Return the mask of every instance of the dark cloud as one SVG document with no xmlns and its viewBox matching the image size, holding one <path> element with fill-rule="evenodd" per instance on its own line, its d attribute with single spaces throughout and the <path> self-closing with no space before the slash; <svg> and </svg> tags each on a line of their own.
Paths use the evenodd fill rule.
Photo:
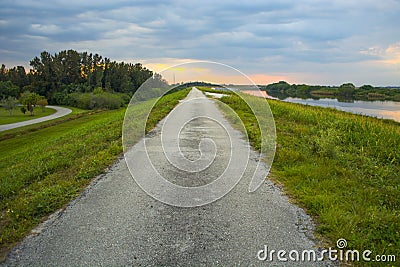
<svg viewBox="0 0 400 267">
<path fill-rule="evenodd" d="M 374 55 L 367 51 L 372 47 L 378 47 L 383 50 L 400 41 L 399 19 L 400 3 L 394 0 L 376 1 L 317 1 L 313 0 L 293 1 L 214 1 L 208 0 L 197 3 L 193 1 L 110 1 L 106 0 L 90 1 L 71 0 L 67 1 L 35 1 L 21 0 L 19 1 L 3 1 L 0 13 L 0 61 L 10 64 L 19 64 L 26 63 L 44 49 L 53 53 L 65 49 L 87 50 L 100 53 L 115 60 L 165 58 L 188 58 L 218 61 L 241 68 L 246 72 L 257 73 L 264 70 L 277 72 L 301 72 L 306 67 L 311 68 L 310 63 L 329 65 L 354 64 L 367 61 L 383 59 L 383 53 Z M 343 70 L 338 67 L 337 74 Z M 312 68 L 306 72 L 313 72 Z"/>
</svg>

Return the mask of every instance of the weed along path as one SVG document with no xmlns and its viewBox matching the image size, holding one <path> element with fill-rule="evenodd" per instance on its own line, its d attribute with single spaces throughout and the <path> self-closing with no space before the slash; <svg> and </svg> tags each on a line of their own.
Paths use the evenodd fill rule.
<svg viewBox="0 0 400 267">
<path fill-rule="evenodd" d="M 0 125 L 0 132 L 3 131 L 21 127 L 38 123 L 54 119 L 65 116 L 71 113 L 72 111 L 73 110 L 67 108 L 55 106 L 45 106 L 48 108 L 55 109 L 56 111 L 57 112 L 51 115 L 35 119 L 15 123 Z"/>
<path fill-rule="evenodd" d="M 229 177 L 241 163 L 241 155 L 246 155 L 247 166 L 258 166 L 258 154 L 250 148 L 239 131 L 233 129 L 217 108 L 213 100 L 207 99 L 198 89 L 193 89 L 186 98 L 149 134 L 126 153 L 126 158 L 121 158 L 104 174 L 98 177 L 80 197 L 72 202 L 63 210 L 54 214 L 9 254 L 3 265 L 36 266 L 91 266 L 95 265 L 116 266 L 231 266 L 235 265 L 252 266 L 325 266 L 327 262 L 292 261 L 289 257 L 289 251 L 297 251 L 300 255 L 304 251 L 317 251 L 317 244 L 312 240 L 313 229 L 312 222 L 302 209 L 290 203 L 278 187 L 267 180 L 254 192 L 248 193 L 252 175 L 247 167 L 241 179 L 231 191 L 215 201 L 209 201 L 209 196 L 219 196 L 218 188 L 207 188 L 208 184 L 218 181 L 230 181 L 228 177 L 219 178 L 227 172 Z M 158 184 L 147 184 L 155 178 L 154 169 L 168 181 L 163 188 L 151 187 Z M 182 191 L 182 188 L 201 188 L 207 191 L 203 195 L 195 191 Z M 278 261 L 277 254 L 279 250 L 287 252 L 279 255 L 282 261 Z M 259 171 L 267 171 L 267 166 L 260 165 Z M 168 189 L 167 183 L 181 186 Z M 291 257 L 296 259 L 296 253 L 292 252 Z M 129 169 L 136 175 L 134 180 Z M 203 200 L 211 203 L 203 205 Z M 268 262 L 271 255 L 274 261 Z"/>
</svg>

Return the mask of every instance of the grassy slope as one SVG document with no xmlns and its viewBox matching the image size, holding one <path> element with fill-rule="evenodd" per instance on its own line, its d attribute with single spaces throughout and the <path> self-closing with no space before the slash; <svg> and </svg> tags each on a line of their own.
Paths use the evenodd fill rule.
<svg viewBox="0 0 400 267">
<path fill-rule="evenodd" d="M 28 133 L 29 132 L 33 132 L 56 125 L 69 121 L 74 120 L 83 116 L 94 114 L 102 111 L 100 110 L 85 110 L 73 107 L 66 107 L 72 110 L 72 112 L 71 113 L 65 116 L 48 121 L 38 123 L 22 127 L 15 128 L 7 131 L 0 132 L 0 141 L 12 138 L 19 135 L 24 135 Z"/>
<path fill-rule="evenodd" d="M 308 213 L 314 217 L 318 224 L 317 230 L 333 248 L 338 238 L 346 238 L 350 248 L 359 250 L 370 249 L 376 254 L 389 254 L 400 255 L 400 201 L 399 196 L 400 176 L 400 124 L 393 122 L 355 115 L 333 110 L 280 102 L 271 100 L 269 103 L 275 119 L 277 131 L 277 149 L 272 171 L 272 178 L 277 182 L 283 184 L 285 191 L 298 203 L 307 209 Z M 231 106 L 245 122 L 247 131 L 254 131 L 254 118 L 243 103 L 227 97 L 221 100 Z M 259 140 L 251 140 L 257 144 Z"/>
<path fill-rule="evenodd" d="M 45 108 L 45 111 L 43 112 L 41 107 L 35 107 L 34 110 L 34 116 L 30 116 L 30 112 L 26 112 L 26 114 L 24 114 L 20 111 L 18 107 L 12 111 L 12 116 L 9 115 L 9 111 L 5 110 L 4 108 L 0 108 L 0 125 L 14 123 L 38 118 L 50 115 L 55 113 L 57 111 L 49 108 Z"/>
<path fill-rule="evenodd" d="M 0 144 L 2 148 L 0 155 L 0 234 L 1 256 L 5 255 L 6 251 L 23 237 L 49 214 L 62 207 L 72 199 L 79 195 L 83 188 L 97 175 L 101 173 L 119 157 L 122 151 L 121 142 L 121 131 L 125 109 L 120 110 L 81 113 L 59 121 L 63 123 L 52 125 L 55 123 L 42 124 L 33 128 L 28 127 L 0 136 Z M 157 103 L 158 107 L 151 114 L 146 128 L 150 129 L 174 107 L 189 91 L 185 90 L 167 96 Z M 145 120 L 143 113 L 147 104 L 137 105 L 130 111 L 137 115 L 138 120 Z"/>
</svg>

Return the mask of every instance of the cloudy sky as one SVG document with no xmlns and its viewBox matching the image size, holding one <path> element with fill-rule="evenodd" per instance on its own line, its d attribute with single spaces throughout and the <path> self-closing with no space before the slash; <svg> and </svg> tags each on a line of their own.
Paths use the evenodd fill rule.
<svg viewBox="0 0 400 267">
<path fill-rule="evenodd" d="M 198 60 L 206 60 L 223 63 L 238 69 L 260 84 L 283 80 L 294 83 L 337 85 L 350 81 L 357 85 L 367 84 L 378 85 L 400 85 L 400 0 L 344 0 L 334 1 L 303 0 L 203 1 L 151 1 L 107 0 L 85 1 L 2 0 L 0 11 L 0 62 L 9 67 L 17 65 L 29 66 L 29 61 L 43 50 L 53 53 L 66 49 L 97 53 L 117 61 L 140 62 L 156 72 L 171 65 Z"/>
</svg>

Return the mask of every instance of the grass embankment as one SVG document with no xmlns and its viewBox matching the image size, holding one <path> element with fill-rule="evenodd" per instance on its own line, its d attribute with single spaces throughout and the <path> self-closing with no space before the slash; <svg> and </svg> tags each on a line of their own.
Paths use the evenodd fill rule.
<svg viewBox="0 0 400 267">
<path fill-rule="evenodd" d="M 400 254 L 400 141 L 400 123 L 356 115 L 334 110 L 275 101 L 271 100 L 269 103 L 275 119 L 277 132 L 277 147 L 271 175 L 272 179 L 283 185 L 284 191 L 291 196 L 293 200 L 305 208 L 317 223 L 317 232 L 326 240 L 328 245 L 335 248 L 337 239 L 344 238 L 348 241 L 348 249 L 356 249 L 360 251 L 367 249 L 373 251 L 371 258 L 378 254 L 394 255 L 398 258 Z M 238 96 L 223 97 L 221 100 L 235 110 L 244 123 L 254 147 L 260 142 L 251 132 L 257 131 L 254 117 L 247 106 Z M 253 99 L 261 103 L 264 99 Z"/>
<path fill-rule="evenodd" d="M 29 132 L 33 132 L 69 121 L 74 120 L 83 116 L 90 115 L 100 112 L 102 111 L 100 110 L 85 110 L 73 107 L 68 106 L 67 108 L 71 109 L 72 111 L 71 113 L 65 116 L 51 120 L 52 121 L 46 121 L 29 125 L 28 126 L 20 127 L 1 132 L 0 133 L 0 141 L 12 138 L 19 135 L 24 135 L 28 133 Z"/>
<path fill-rule="evenodd" d="M 45 108 L 44 112 L 43 112 L 41 107 L 35 107 L 34 110 L 34 114 L 35 115 L 31 116 L 29 111 L 24 114 L 19 110 L 19 106 L 12 111 L 12 115 L 11 117 L 9 111 L 5 110 L 4 108 L 0 108 L 0 125 L 14 123 L 38 118 L 50 115 L 55 113 L 56 111 L 55 109 L 47 108 Z"/>
<path fill-rule="evenodd" d="M 26 235 L 48 215 L 61 208 L 71 200 L 79 195 L 83 188 L 87 186 L 95 176 L 102 173 L 120 156 L 122 151 L 121 140 L 121 133 L 125 109 L 120 109 L 109 111 L 86 112 L 69 116 L 65 119 L 40 125 L 35 128 L 29 127 L 0 135 L 1 152 L 0 157 L 0 234 L 1 254 L 3 258 L 6 252 Z M 164 97 L 157 103 L 147 122 L 147 129 L 151 129 L 177 104 L 178 100 L 186 96 L 188 89 Z M 147 117 L 142 115 L 148 110 L 148 102 L 136 105 L 130 109 L 138 120 L 144 123 Z"/>
</svg>

